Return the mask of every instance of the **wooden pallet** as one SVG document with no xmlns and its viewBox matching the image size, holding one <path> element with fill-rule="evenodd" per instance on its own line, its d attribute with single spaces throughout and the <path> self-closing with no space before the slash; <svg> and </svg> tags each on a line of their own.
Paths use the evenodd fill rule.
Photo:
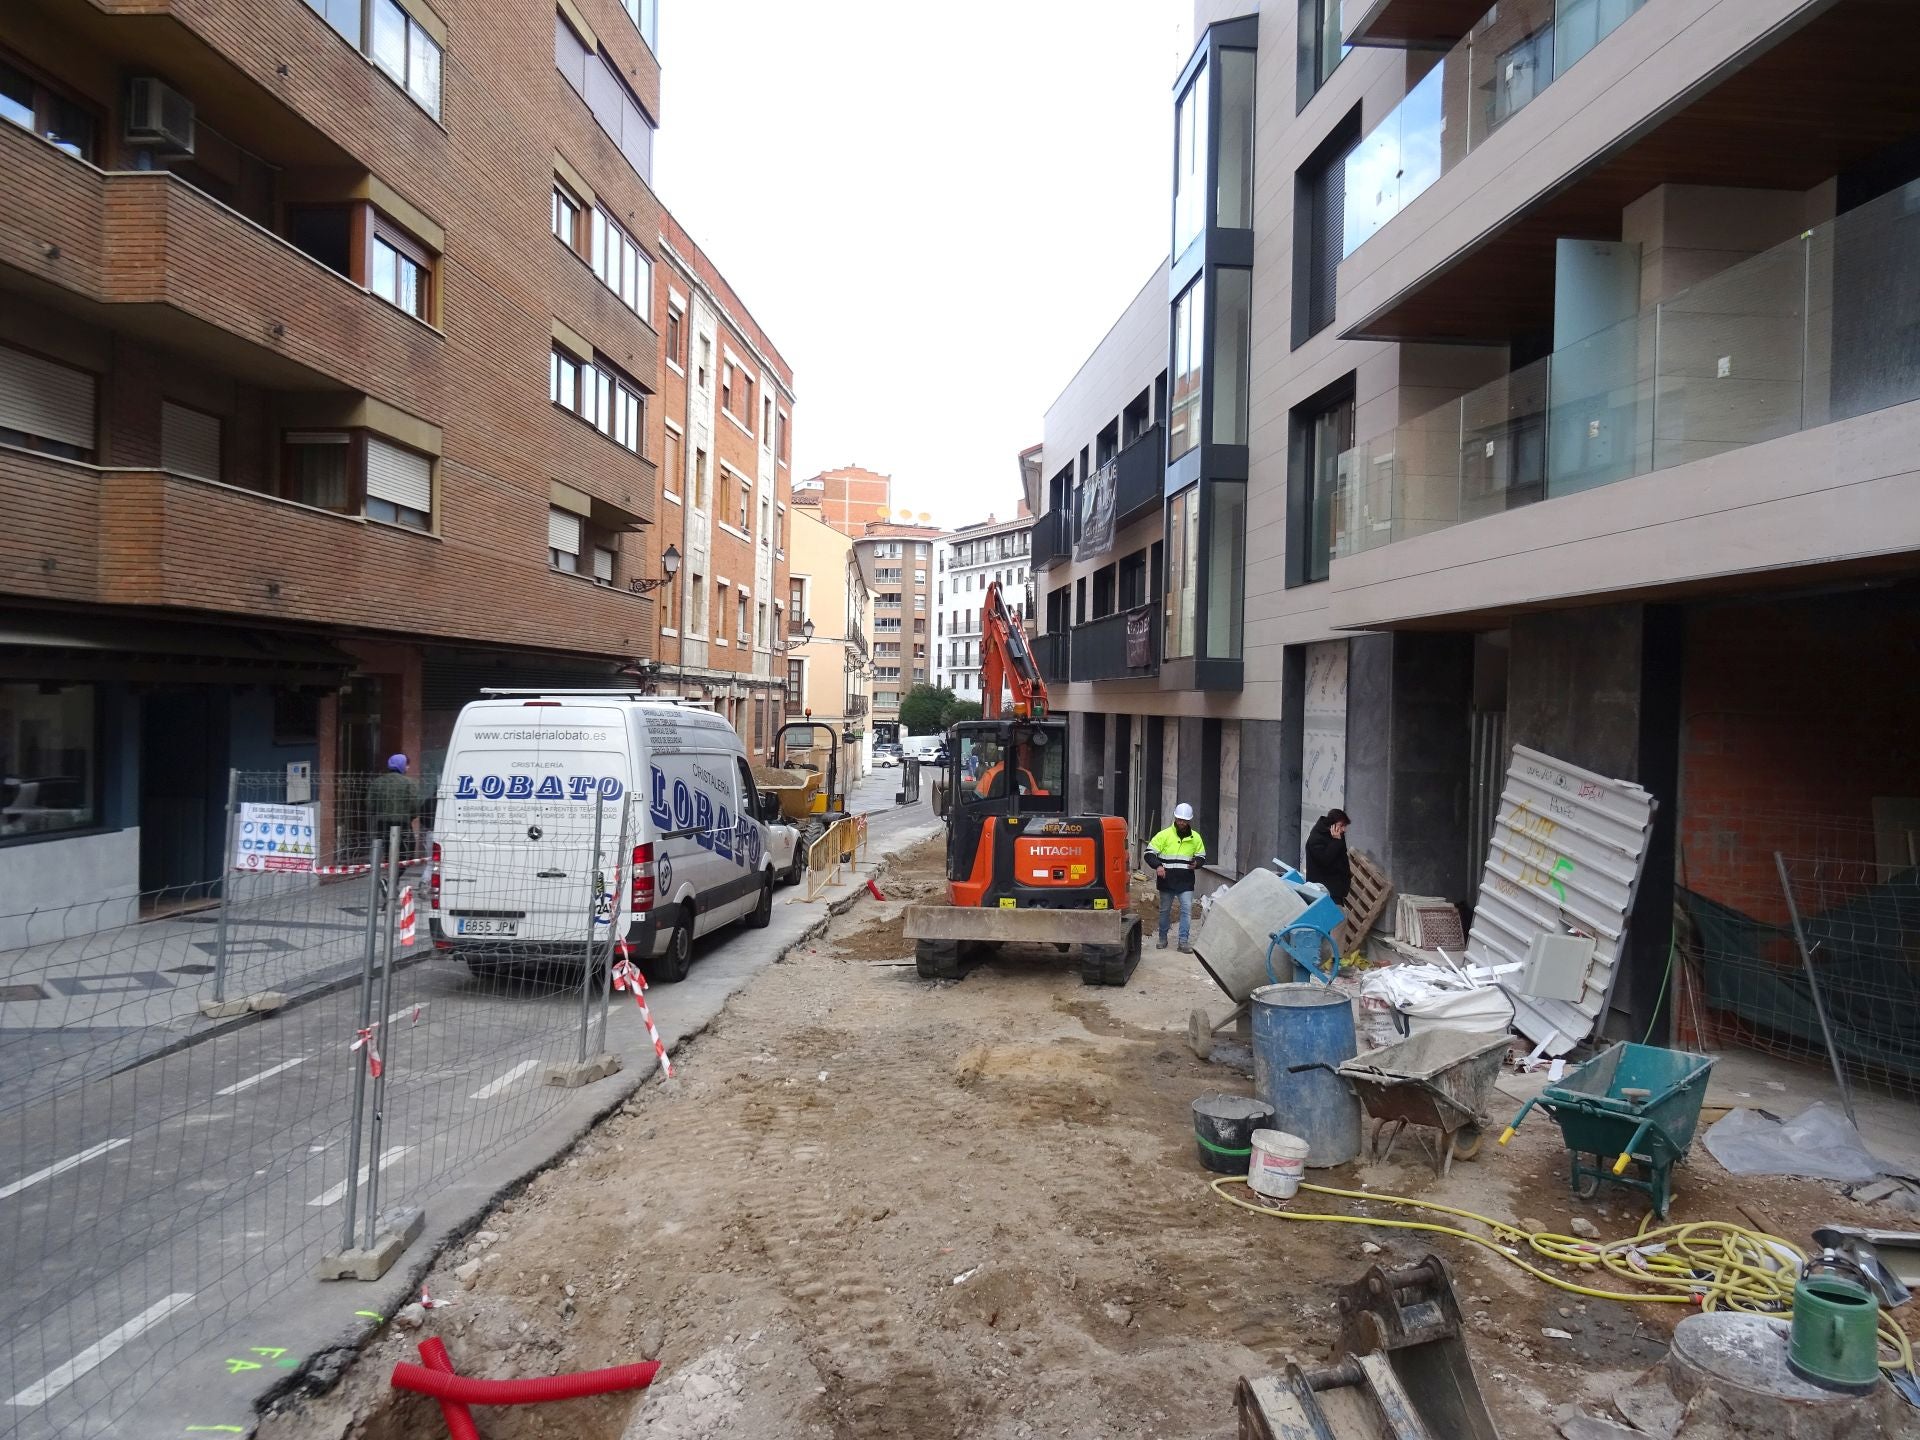
<svg viewBox="0 0 1920 1440">
<path fill-rule="evenodd" d="M 1334 942 L 1341 957 L 1352 954 L 1364 944 L 1366 938 L 1384 911 L 1393 890 L 1387 875 L 1363 852 L 1353 850 L 1350 854 L 1351 881 L 1347 903 L 1343 908 L 1347 918 L 1335 931 Z"/>
</svg>

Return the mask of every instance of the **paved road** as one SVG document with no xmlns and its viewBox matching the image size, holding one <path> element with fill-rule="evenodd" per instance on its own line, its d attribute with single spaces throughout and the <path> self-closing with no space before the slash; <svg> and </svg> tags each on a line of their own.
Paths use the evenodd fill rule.
<svg viewBox="0 0 1920 1440">
<path fill-rule="evenodd" d="M 382 1134 L 360 1164 L 378 1159 L 383 1200 L 425 1205 L 429 1232 L 382 1283 L 322 1285 L 309 1279 L 314 1261 L 341 1238 L 355 1054 L 347 1050 L 358 1022 L 356 990 L 333 992 L 57 1095 L 33 1099 L 0 1116 L 0 1269 L 9 1278 L 9 1318 L 0 1325 L 0 1434 L 22 1438 L 78 1434 L 149 1437 L 251 1430 L 254 1402 L 309 1357 L 366 1331 L 406 1299 L 438 1240 L 482 1211 L 499 1189 L 544 1163 L 653 1070 L 653 1050 L 633 1004 L 622 995 L 605 1011 L 593 995 L 587 1009 L 625 1065 L 622 1075 L 573 1092 L 541 1084 L 544 1065 L 576 1056 L 582 996 L 564 977 L 511 982 L 475 980 L 460 963 L 436 956 L 397 972 L 380 1037 L 387 1078 Z M 819 922 L 833 896 L 852 893 L 852 883 L 809 905 L 785 890 L 769 931 L 730 930 L 703 943 L 689 979 L 648 996 L 667 1044 L 704 1026 L 738 988 Z M 875 858 L 937 829 L 926 807 L 893 808 L 898 771 L 882 771 L 856 788 L 856 802 L 871 807 L 870 848 Z"/>
</svg>

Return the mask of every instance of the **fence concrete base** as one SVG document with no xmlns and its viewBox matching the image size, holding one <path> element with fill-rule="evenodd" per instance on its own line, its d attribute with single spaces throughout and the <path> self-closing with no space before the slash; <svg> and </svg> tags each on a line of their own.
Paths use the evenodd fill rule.
<svg viewBox="0 0 1920 1440">
<path fill-rule="evenodd" d="M 424 1229 L 424 1210 L 418 1207 L 397 1207 L 382 1214 L 376 1228 L 376 1240 L 372 1247 L 359 1247 L 325 1254 L 317 1266 L 316 1275 L 321 1281 L 342 1280 L 374 1281 L 383 1277 Z"/>
<path fill-rule="evenodd" d="M 209 1000 L 201 1002 L 200 1012 L 204 1017 L 212 1019 L 230 1018 L 254 1012 L 270 1012 L 282 1008 L 287 1002 L 287 994 L 277 991 L 267 991 L 219 1002 Z"/>
<path fill-rule="evenodd" d="M 576 1088 L 593 1083 L 617 1073 L 623 1067 L 619 1056 L 609 1053 L 604 1053 L 588 1061 L 551 1064 L 545 1068 L 543 1084 L 563 1088 Z"/>
</svg>

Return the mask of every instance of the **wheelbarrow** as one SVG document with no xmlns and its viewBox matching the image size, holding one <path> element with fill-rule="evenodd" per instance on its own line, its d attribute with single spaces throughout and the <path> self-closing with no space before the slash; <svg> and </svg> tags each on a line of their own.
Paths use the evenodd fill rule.
<svg viewBox="0 0 1920 1440">
<path fill-rule="evenodd" d="M 1658 1216 L 1665 1219 L 1671 1201 L 1671 1167 L 1686 1155 L 1698 1125 L 1713 1057 L 1621 1041 L 1585 1062 L 1523 1106 L 1499 1139 L 1504 1146 L 1535 1104 L 1547 1110 L 1557 1120 L 1570 1157 L 1570 1188 L 1577 1197 L 1590 1198 L 1606 1182 L 1647 1193 Z"/>
<path fill-rule="evenodd" d="M 1409 1124 L 1438 1133 L 1432 1140 L 1420 1137 L 1439 1178 L 1448 1175 L 1454 1159 L 1471 1160 L 1478 1152 L 1487 1120 L 1486 1107 L 1510 1041 L 1507 1035 L 1431 1030 L 1332 1067 L 1324 1067 L 1348 1083 L 1374 1122 L 1369 1153 L 1371 1159 L 1384 1164 Z"/>
</svg>

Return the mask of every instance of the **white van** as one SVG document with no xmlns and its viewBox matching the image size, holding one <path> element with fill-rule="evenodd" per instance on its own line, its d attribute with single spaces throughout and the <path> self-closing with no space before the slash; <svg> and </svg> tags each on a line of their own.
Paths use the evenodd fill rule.
<svg viewBox="0 0 1920 1440">
<path fill-rule="evenodd" d="M 428 904 L 435 946 L 458 953 L 482 975 L 520 962 L 580 955 L 610 942 L 638 962 L 649 980 L 676 981 L 687 975 L 695 939 L 738 919 L 760 928 L 770 923 L 776 867 L 742 740 L 723 718 L 708 710 L 616 691 L 493 692 L 465 706 L 454 727 L 436 801 Z M 601 830 L 598 857 L 592 855 L 597 811 Z"/>
</svg>

